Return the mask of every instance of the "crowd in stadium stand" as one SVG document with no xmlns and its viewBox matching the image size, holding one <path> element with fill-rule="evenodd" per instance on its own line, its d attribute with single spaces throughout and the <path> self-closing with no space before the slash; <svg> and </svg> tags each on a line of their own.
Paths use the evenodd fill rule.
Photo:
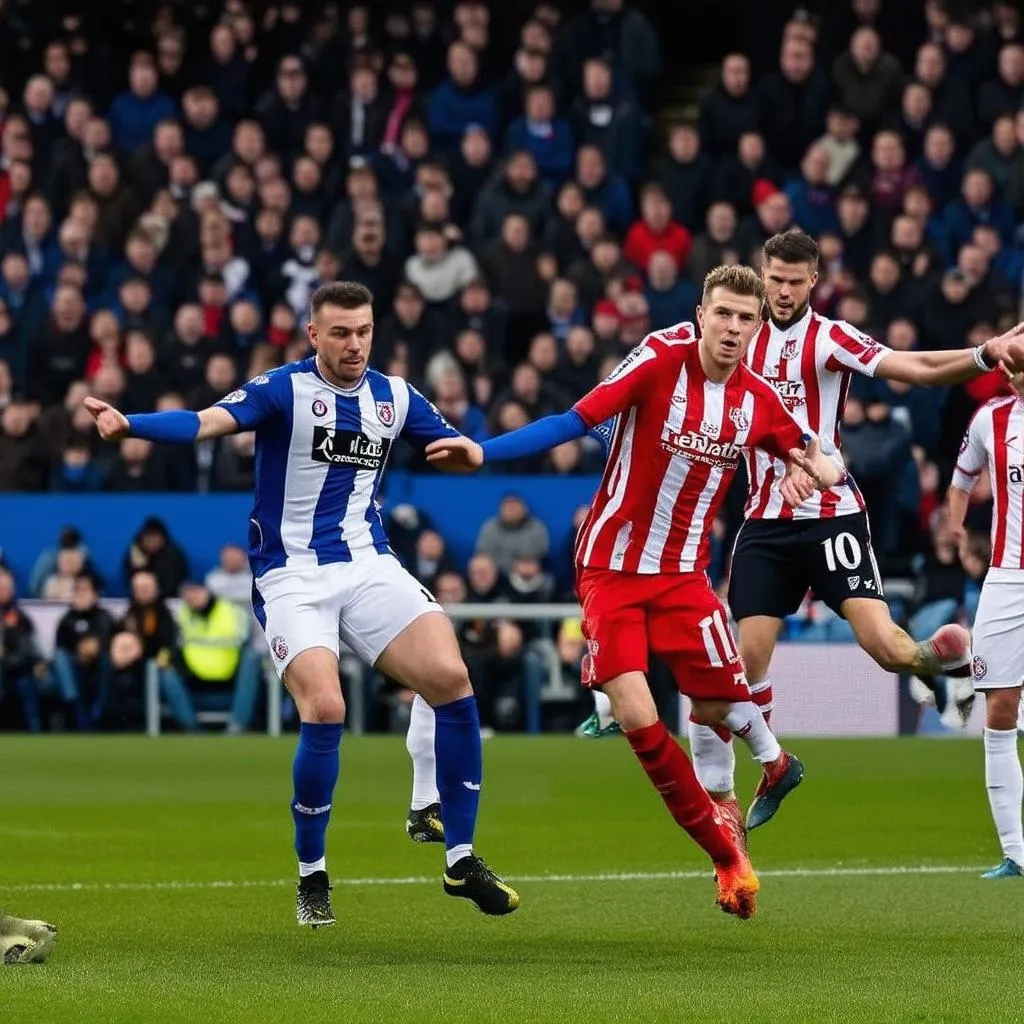
<svg viewBox="0 0 1024 1024">
<path fill-rule="evenodd" d="M 569 18 L 551 1 L 527 10 L 512 39 L 496 32 L 486 2 L 414 0 L 407 7 L 226 1 L 201 5 L 131 5 L 135 21 L 111 28 L 87 14 L 51 15 L 48 5 L 0 7 L 0 491 L 97 492 L 246 491 L 254 482 L 251 434 L 177 449 L 131 438 L 114 447 L 101 444 L 81 399 L 93 393 L 130 412 L 209 405 L 258 373 L 309 353 L 304 329 L 310 295 L 320 283 L 340 277 L 365 283 L 376 296 L 373 365 L 416 382 L 458 429 L 479 440 L 568 407 L 653 328 L 693 318 L 704 273 L 720 261 L 757 263 L 762 242 L 796 225 L 819 238 L 823 266 L 811 303 L 896 348 L 947 349 L 980 342 L 1019 319 L 1024 260 L 1024 34 L 1017 4 L 923 0 L 924 37 L 908 40 L 900 11 L 918 0 L 855 0 L 825 6 L 823 18 L 796 7 L 766 67 L 763 53 L 729 54 L 700 100 L 697 124 L 669 124 L 662 145 L 657 106 L 664 65 L 660 42 L 648 18 L 620 0 L 598 0 Z M 964 427 L 975 407 L 1007 386 L 994 373 L 953 389 L 925 390 L 857 377 L 844 416 L 844 453 L 868 503 L 877 548 L 889 577 L 908 577 L 903 612 L 933 620 L 971 612 L 986 559 L 984 487 L 975 495 L 977 573 L 961 568 L 943 516 L 943 494 Z M 443 526 L 403 509 L 392 518 L 417 572 L 451 599 L 563 597 L 565 555 L 540 542 L 522 553 L 502 543 L 503 508 L 466 573 L 446 560 Z M 598 450 L 576 442 L 502 470 L 531 473 L 592 473 L 601 469 Z M 492 678 L 523 651 L 525 627 L 479 626 Z M 810 601 L 793 635 L 843 638 L 843 624 Z M 722 553 L 740 515 L 742 480 L 715 535 Z M 176 595 L 185 571 L 156 581 L 164 596 Z M 398 463 L 426 469 L 411 450 Z"/>
</svg>

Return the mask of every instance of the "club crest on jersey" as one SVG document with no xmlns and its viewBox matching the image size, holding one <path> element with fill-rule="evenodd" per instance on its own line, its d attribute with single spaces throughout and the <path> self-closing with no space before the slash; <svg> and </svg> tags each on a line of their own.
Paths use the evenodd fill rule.
<svg viewBox="0 0 1024 1024">
<path fill-rule="evenodd" d="M 729 411 L 729 418 L 738 431 L 742 432 L 748 430 L 750 426 L 750 421 L 746 411 L 742 408 L 734 408 Z"/>
<path fill-rule="evenodd" d="M 782 349 L 780 358 L 788 361 L 796 358 L 798 354 L 798 342 L 794 338 L 786 341 Z"/>
<path fill-rule="evenodd" d="M 328 408 L 326 402 L 321 399 L 315 399 L 312 404 L 312 412 L 315 417 L 322 417 L 327 414 Z"/>
<path fill-rule="evenodd" d="M 383 425 L 389 427 L 393 425 L 395 421 L 395 413 L 394 404 L 389 401 L 380 401 L 376 403 L 376 413 L 379 420 Z"/>
<path fill-rule="evenodd" d="M 284 638 L 280 635 L 275 635 L 270 642 L 270 648 L 274 656 L 278 661 L 282 661 L 287 658 L 289 651 L 288 646 Z"/>
</svg>

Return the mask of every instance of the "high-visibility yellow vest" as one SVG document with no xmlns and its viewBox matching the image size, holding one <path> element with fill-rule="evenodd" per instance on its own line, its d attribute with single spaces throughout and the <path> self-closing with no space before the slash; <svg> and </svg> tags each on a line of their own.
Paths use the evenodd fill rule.
<svg viewBox="0 0 1024 1024">
<path fill-rule="evenodd" d="M 232 679 L 238 667 L 242 645 L 247 639 L 249 624 L 244 612 L 230 601 L 216 599 L 208 615 L 196 614 L 186 603 L 181 606 L 178 617 L 182 657 L 189 671 L 201 681 L 224 682 Z"/>
</svg>

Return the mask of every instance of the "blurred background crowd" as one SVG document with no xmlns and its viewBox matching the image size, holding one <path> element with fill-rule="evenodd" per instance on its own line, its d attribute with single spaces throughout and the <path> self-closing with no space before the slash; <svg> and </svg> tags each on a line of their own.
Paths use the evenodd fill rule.
<svg viewBox="0 0 1024 1024">
<path fill-rule="evenodd" d="M 695 6 L 693 12 L 615 0 L 490 4 L 474 0 L 356 3 L 219 0 L 191 3 L 0 1 L 0 490 L 64 494 L 71 523 L 79 494 L 247 491 L 254 481 L 251 434 L 174 449 L 135 439 L 102 446 L 81 403 L 91 393 L 132 412 L 209 405 L 252 376 L 309 353 L 304 329 L 310 293 L 337 277 L 364 282 L 375 294 L 374 366 L 414 381 L 459 429 L 479 440 L 568 407 L 652 329 L 693 318 L 703 276 L 717 262 L 757 264 L 767 236 L 796 225 L 819 238 L 823 267 L 811 304 L 898 349 L 946 349 L 978 344 L 1020 318 L 1024 254 L 1024 32 L 1019 5 L 1003 0 L 832 0 Z M 855 378 L 843 421 L 845 456 L 868 502 L 877 550 L 897 614 L 918 632 L 972 612 L 987 560 L 985 485 L 974 494 L 971 562 L 959 564 L 942 501 L 962 433 L 974 408 L 1006 387 L 994 373 L 958 388 L 928 390 Z M 230 589 L 197 578 L 161 523 L 126 544 L 124 578 L 102 580 L 89 570 L 88 537 L 72 530 L 20 586 L 23 595 L 92 606 L 103 589 L 133 597 L 124 621 L 80 623 L 64 633 L 71 664 L 31 654 L 15 664 L 16 600 L 13 577 L 0 575 L 7 701 L 45 677 L 73 720 L 93 713 L 74 704 L 67 675 L 82 668 L 76 636 L 101 636 L 89 669 L 102 678 L 160 655 L 179 722 L 192 724 L 183 694 L 196 674 L 180 656 L 189 607 L 207 629 L 217 600 L 245 603 L 245 553 L 229 546 L 219 568 Z M 405 561 L 445 601 L 570 599 L 568 552 L 550 549 L 546 527 L 512 494 L 481 532 L 474 559 L 457 565 L 446 550 L 445 525 L 403 505 L 390 511 L 392 534 Z M 478 676 L 528 688 L 533 625 L 482 621 L 461 627 Z M 577 442 L 501 470 L 522 474 L 596 474 L 602 466 L 598 447 Z M 228 660 L 217 669 L 235 696 L 229 729 L 247 726 L 257 666 Z M 714 578 L 723 582 L 746 487 L 740 478 L 715 529 Z M 846 639 L 845 626 L 810 598 L 790 627 L 791 639 Z M 576 622 L 548 634 L 568 672 L 580 652 Z M 179 622 L 141 609 L 182 598 Z M 396 468 L 429 471 L 411 449 L 397 456 Z M 523 725 L 523 700 L 507 720 Z"/>
</svg>

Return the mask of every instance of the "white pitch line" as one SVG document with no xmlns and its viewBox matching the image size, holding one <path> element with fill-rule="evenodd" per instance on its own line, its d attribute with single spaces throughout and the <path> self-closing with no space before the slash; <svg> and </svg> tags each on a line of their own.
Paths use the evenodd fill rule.
<svg viewBox="0 0 1024 1024">
<path fill-rule="evenodd" d="M 295 879 L 268 880 L 155 881 L 145 882 L 2 883 L 4 889 L 21 892 L 170 891 L 179 890 L 239 889 L 294 886 Z M 763 878 L 823 878 L 966 874 L 984 871 L 982 866 L 950 865 L 940 866 L 918 865 L 914 866 L 800 868 L 769 869 L 757 872 Z M 703 871 L 645 872 L 611 872 L 588 874 L 557 874 L 508 877 L 508 881 L 520 884 L 631 882 L 692 880 L 710 878 L 712 871 L 708 869 Z M 398 886 L 438 884 L 438 875 L 425 876 L 342 878 L 333 879 L 334 886 Z"/>
</svg>

